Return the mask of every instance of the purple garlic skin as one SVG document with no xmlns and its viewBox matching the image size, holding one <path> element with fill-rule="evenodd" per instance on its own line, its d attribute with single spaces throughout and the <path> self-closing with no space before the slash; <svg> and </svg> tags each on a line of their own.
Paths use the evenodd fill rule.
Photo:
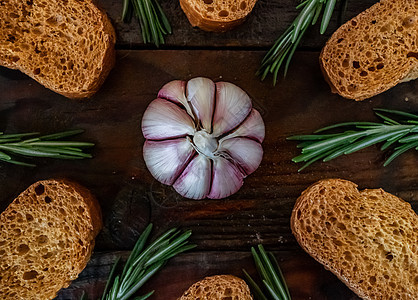
<svg viewBox="0 0 418 300">
<path fill-rule="evenodd" d="M 226 82 L 214 82 L 208 78 L 198 77 L 185 82 L 177 80 L 166 83 L 158 93 L 158 98 L 152 101 L 147 108 L 142 119 L 142 131 L 146 140 L 143 149 L 144 160 L 153 177 L 162 183 L 168 185 L 172 185 L 177 192 L 184 197 L 194 199 L 201 199 L 206 198 L 219 199 L 227 197 L 238 191 L 243 184 L 243 179 L 257 169 L 261 162 L 263 154 L 263 150 L 261 144 L 265 136 L 265 127 L 261 116 L 258 111 L 253 108 L 251 100 L 244 90 L 233 84 Z"/>
</svg>

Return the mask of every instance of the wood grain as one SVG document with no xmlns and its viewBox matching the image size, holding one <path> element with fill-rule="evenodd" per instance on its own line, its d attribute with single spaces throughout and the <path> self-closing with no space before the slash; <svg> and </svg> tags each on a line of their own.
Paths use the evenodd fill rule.
<svg viewBox="0 0 418 300">
<path fill-rule="evenodd" d="M 209 252 L 195 252 L 181 255 L 171 260 L 159 274 L 142 287 L 142 294 L 155 290 L 152 299 L 162 299 L 166 300 L 177 299 L 193 283 L 205 277 L 220 274 L 230 274 L 243 278 L 243 267 L 260 284 L 250 252 L 211 251 Z M 345 299 L 355 300 L 359 299 L 340 281 L 331 273 L 322 268 L 318 269 L 318 264 L 311 259 L 306 253 L 282 251 L 273 253 L 280 259 L 279 263 L 284 274 L 293 299 L 313 299 L 317 300 L 334 299 Z M 125 252 L 95 254 L 88 266 L 81 274 L 79 278 L 68 288 L 61 291 L 57 299 L 79 299 L 84 290 L 91 299 L 97 299 L 101 296 L 109 271 L 118 255 L 126 259 L 129 253 Z"/>
<path fill-rule="evenodd" d="M 181 8 L 178 1 L 168 0 L 159 0 L 173 28 L 173 34 L 167 37 L 164 48 L 181 47 L 194 47 L 203 48 L 226 47 L 251 48 L 270 47 L 279 36 L 287 29 L 299 12 L 296 7 L 300 2 L 296 0 L 259 0 L 244 24 L 233 30 L 225 33 L 217 33 L 205 32 L 197 28 L 192 28 Z M 126 24 L 121 21 L 122 1 L 118 0 L 98 0 L 98 5 L 105 9 L 116 28 L 118 48 L 122 49 L 144 47 L 140 33 L 140 28 L 137 20 L 133 20 L 130 24 Z M 340 25 L 374 4 L 377 0 L 349 0 L 346 13 L 339 23 L 338 18 L 341 5 L 337 4 L 336 12 L 331 20 L 328 30 L 323 36 L 319 34 L 319 24 L 309 30 L 300 46 L 318 49 L 322 48 L 328 38 Z"/>
<path fill-rule="evenodd" d="M 153 279 L 147 289 L 157 288 L 159 293 L 152 299 L 174 299 L 193 282 L 205 276 L 220 272 L 240 274 L 241 265 L 250 268 L 249 248 L 261 242 L 281 260 L 294 299 L 355 299 L 352 293 L 320 265 L 303 253 L 290 232 L 289 219 L 295 200 L 306 187 L 319 179 L 337 177 L 354 181 L 362 188 L 382 188 L 410 202 L 416 211 L 418 207 L 417 153 L 411 151 L 401 156 L 385 169 L 382 165 L 387 154 L 375 147 L 326 163 L 316 163 L 303 172 L 297 173 L 298 166 L 289 160 L 298 154 L 295 142 L 285 141 L 289 135 L 309 133 L 323 126 L 338 122 L 359 120 L 370 121 L 376 120 L 371 110 L 376 106 L 418 112 L 417 82 L 404 83 L 372 99 L 358 103 L 333 95 L 322 77 L 318 63 L 318 52 L 298 52 L 287 78 L 281 79 L 274 88 L 269 81 L 260 82 L 254 75 L 264 51 L 216 51 L 196 50 L 118 51 L 116 66 L 100 91 L 92 99 L 81 101 L 69 100 L 48 90 L 18 72 L 0 68 L 0 91 L 8 91 L 0 94 L 0 126 L 3 131 L 11 133 L 31 131 L 46 133 L 80 127 L 87 131 L 76 139 L 96 142 L 92 160 L 76 161 L 36 160 L 38 168 L 30 169 L 0 163 L 0 209 L 4 209 L 20 192 L 37 180 L 55 177 L 66 177 L 77 181 L 90 189 L 98 198 L 103 210 L 105 227 L 98 237 L 93 259 L 77 281 L 68 289 L 61 293 L 59 299 L 77 299 L 81 288 L 86 288 L 94 299 L 102 289 L 105 277 L 116 251 L 131 249 L 139 234 L 148 222 L 154 222 L 157 234 L 174 225 L 193 230 L 192 241 L 198 245 L 196 251 L 181 256 L 170 262 L 169 267 Z M 143 112 L 163 84 L 174 79 L 186 80 L 198 76 L 205 76 L 217 81 L 222 80 L 233 82 L 246 90 L 253 100 L 254 106 L 261 112 L 266 125 L 265 154 L 260 168 L 245 180 L 243 188 L 229 199 L 196 201 L 183 199 L 170 188 L 155 181 L 146 169 L 142 156 L 143 139 L 139 125 Z"/>
</svg>

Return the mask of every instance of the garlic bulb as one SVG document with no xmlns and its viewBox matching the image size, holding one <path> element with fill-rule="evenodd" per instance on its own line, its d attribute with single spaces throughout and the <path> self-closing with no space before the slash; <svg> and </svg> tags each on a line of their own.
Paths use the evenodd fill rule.
<svg viewBox="0 0 418 300">
<path fill-rule="evenodd" d="M 145 162 L 152 175 L 163 184 L 172 185 L 177 192 L 187 198 L 197 199 L 208 198 L 218 199 L 227 197 L 238 191 L 243 184 L 243 179 L 257 169 L 262 160 L 263 150 L 261 146 L 265 133 L 264 123 L 258 111 L 252 108 L 251 100 L 245 92 L 235 85 L 227 82 L 221 82 L 215 83 L 209 79 L 198 77 L 187 82 L 178 80 L 167 83 L 158 93 L 158 98 L 152 101 L 145 112 L 142 121 L 142 129 L 145 140 L 143 152 Z"/>
</svg>

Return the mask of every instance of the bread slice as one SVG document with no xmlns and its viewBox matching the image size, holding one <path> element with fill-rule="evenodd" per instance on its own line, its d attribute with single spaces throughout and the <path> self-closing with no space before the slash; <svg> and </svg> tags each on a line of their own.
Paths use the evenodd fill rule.
<svg viewBox="0 0 418 300">
<path fill-rule="evenodd" d="M 84 188 L 74 183 L 63 180 L 43 180 L 32 185 L 15 199 L 0 216 L 0 299 L 9 300 L 32 300 L 52 299 L 60 289 L 69 285 L 85 267 L 91 255 L 94 245 L 94 239 L 102 226 L 100 207 L 94 197 Z"/>
<path fill-rule="evenodd" d="M 97 8 L 91 0 L 49 0 L 9 0 L 0 2 L 0 65 L 10 68 L 19 70 L 28 75 L 46 87 L 69 98 L 83 98 L 92 96 L 101 86 L 113 65 L 115 57 L 115 32 L 106 14 Z"/>
<path fill-rule="evenodd" d="M 245 281 L 237 277 L 230 275 L 214 275 L 216 276 L 207 277 L 202 280 L 197 282 L 190 287 L 178 300 L 227 300 L 225 299 L 234 300 L 253 300 L 249 288 Z"/>
<path fill-rule="evenodd" d="M 317 182 L 304 191 L 297 200 L 291 216 L 291 228 L 297 240 L 304 250 L 336 275 L 351 289 L 364 299 L 382 299 L 387 300 L 418 299 L 418 216 L 411 208 L 410 204 L 391 194 L 380 189 L 358 190 L 357 185 L 349 181 L 338 179 L 330 179 Z"/>
<path fill-rule="evenodd" d="M 248 14 L 251 12 L 257 0 L 242 0 L 238 1 L 232 0 L 180 0 L 180 4 L 188 19 L 192 26 L 196 26 L 206 31 L 215 31 L 222 32 L 227 31 L 243 23 Z"/>
<path fill-rule="evenodd" d="M 332 90 L 344 97 L 357 100 L 364 100 L 390 89 L 399 83 L 418 78 L 418 2 L 414 0 L 382 0 L 341 26 L 332 36 L 326 44 L 320 56 L 320 61 L 324 75 L 330 85 Z"/>
</svg>

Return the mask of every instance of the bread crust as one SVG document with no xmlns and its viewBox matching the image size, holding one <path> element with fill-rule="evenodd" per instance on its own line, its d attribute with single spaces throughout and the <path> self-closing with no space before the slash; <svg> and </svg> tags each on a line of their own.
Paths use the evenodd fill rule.
<svg viewBox="0 0 418 300">
<path fill-rule="evenodd" d="M 87 189 L 76 183 L 66 179 L 52 179 L 40 181 L 32 185 L 19 195 L 0 216 L 0 260 L 4 261 L 0 266 L 0 299 L 53 299 L 59 290 L 68 286 L 86 266 L 93 251 L 95 238 L 103 226 L 100 207 L 96 199 Z M 20 229 L 20 234 L 16 235 L 15 228 Z M 17 267 L 19 271 L 13 272 L 9 270 Z M 16 248 L 18 255 L 14 254 Z"/>
<path fill-rule="evenodd" d="M 198 27 L 203 30 L 207 31 L 218 32 L 225 32 L 230 30 L 238 26 L 243 23 L 246 19 L 249 13 L 251 12 L 252 8 L 251 8 L 246 15 L 240 18 L 231 20 L 218 20 L 210 19 L 204 16 L 201 12 L 197 11 L 192 3 L 193 0 L 180 0 L 180 5 L 187 17 L 190 23 L 194 27 Z M 257 0 L 253 1 L 254 1 L 254 5 Z"/>
<path fill-rule="evenodd" d="M 49 89 L 66 97 L 74 99 L 88 98 L 97 92 L 113 67 L 115 62 L 115 47 L 116 35 L 113 27 L 106 13 L 95 5 L 91 0 L 87 0 L 83 2 L 78 2 L 77 12 L 81 14 L 80 7 L 86 9 L 86 16 L 82 17 L 78 16 L 72 21 L 68 21 L 71 14 L 71 4 L 74 0 L 65 0 L 62 4 L 50 4 L 59 5 L 60 9 L 67 9 L 66 14 L 61 11 L 50 17 L 50 8 L 45 8 L 38 20 L 34 17 L 30 19 L 23 18 L 24 26 L 18 25 L 14 19 L 7 20 L 9 7 L 0 5 L 0 16 L 12 26 L 5 26 L 0 35 L 0 65 L 23 72 Z M 27 11 L 35 10 L 39 14 L 45 4 L 40 0 L 35 0 L 13 5 L 17 15 Z M 68 67 L 57 62 L 60 59 L 71 59 L 76 66 L 80 62 L 80 67 L 74 72 Z M 89 42 L 98 42 L 89 51 L 86 30 L 94 36 Z M 89 65 L 88 73 L 84 72 L 81 64 L 87 60 Z M 50 43 L 53 50 L 49 49 L 45 51 L 38 49 L 45 44 Z M 58 52 L 61 48 L 68 49 L 73 55 Z M 77 53 L 76 49 L 85 49 L 83 56 Z M 81 33 L 79 37 L 76 26 L 80 26 L 80 22 L 84 25 L 78 29 Z M 82 18 L 88 21 L 88 26 L 83 23 Z M 70 82 L 73 86 L 66 86 L 65 82 Z M 42 74 L 47 68 L 50 73 Z M 57 24 L 54 18 L 62 20 Z M 58 24 L 64 28 L 57 30 Z M 32 39 L 32 44 L 25 44 Z M 95 48 L 100 49 L 99 55 Z M 37 21 L 36 25 L 30 22 Z M 78 76 L 82 73 L 82 77 L 73 77 Z M 32 32 L 26 28 L 32 28 Z M 57 36 L 49 36 L 53 33 Z M 43 61 L 49 56 L 49 60 Z"/>
<path fill-rule="evenodd" d="M 330 38 L 321 52 L 320 57 L 320 63 L 325 79 L 330 85 L 332 91 L 346 98 L 358 101 L 370 98 L 391 88 L 399 83 L 418 78 L 418 58 L 409 53 L 418 53 L 418 44 L 414 42 L 418 37 L 418 5 L 409 0 L 382 0 L 341 26 Z M 404 8 L 410 9 L 405 13 Z"/>
<path fill-rule="evenodd" d="M 96 76 L 95 80 L 91 82 L 91 84 L 86 92 L 78 91 L 69 93 L 56 91 L 57 92 L 68 98 L 75 99 L 82 99 L 91 97 L 98 91 L 105 81 L 110 72 L 113 68 L 115 64 L 116 58 L 116 52 L 115 48 L 116 38 L 116 34 L 113 26 L 105 11 L 98 7 L 96 7 L 101 15 L 101 20 L 103 24 L 103 31 L 107 36 L 106 41 L 105 52 L 102 61 L 99 63 L 102 67 L 101 71 Z M 46 86 L 49 89 L 53 90 L 53 88 Z M 35 78 L 31 76 L 33 78 L 36 80 Z"/>
<path fill-rule="evenodd" d="M 323 48 L 320 53 L 319 60 L 319 62 L 320 68 L 325 80 L 328 84 L 330 88 L 332 93 L 338 93 L 338 91 L 334 85 L 333 84 L 325 68 L 322 58 L 324 50 Z"/>
<path fill-rule="evenodd" d="M 302 192 L 301 196 L 297 199 L 291 215 L 291 230 L 299 244 L 303 249 L 327 269 L 333 273 L 351 289 L 363 299 L 381 299 L 387 300 L 404 299 L 413 300 L 418 293 L 418 287 L 414 283 L 414 270 L 407 269 L 399 271 L 408 278 L 409 282 L 403 282 L 402 279 L 391 278 L 384 282 L 379 282 L 381 280 L 386 280 L 386 274 L 387 256 L 378 261 L 381 269 L 371 269 L 368 274 L 373 280 L 377 280 L 380 287 L 388 287 L 385 289 L 369 288 L 367 276 L 361 278 L 360 283 L 355 280 L 356 276 L 351 269 L 352 265 L 340 267 L 341 256 L 344 250 L 351 250 L 347 248 L 340 251 L 338 247 L 344 247 L 345 243 L 339 244 L 333 248 L 333 252 L 328 250 L 328 244 L 334 245 L 330 241 L 340 237 L 333 228 L 332 218 L 336 218 L 335 222 L 339 222 L 341 218 L 335 215 L 331 217 L 324 214 L 332 211 L 332 207 L 340 208 L 339 202 L 343 202 L 346 196 L 352 198 L 351 201 L 363 201 L 363 205 L 376 205 L 374 197 L 389 197 L 393 205 L 394 212 L 387 216 L 382 215 L 376 218 L 395 218 L 401 215 L 407 219 L 412 228 L 418 229 L 418 217 L 411 208 L 410 204 L 386 192 L 382 189 L 367 189 L 359 191 L 356 184 L 350 181 L 339 179 L 327 179 L 316 182 Z M 356 267 L 360 273 L 362 269 L 358 266 L 369 261 L 376 263 L 373 257 L 373 253 L 368 253 L 366 257 L 353 253 L 352 264 Z M 312 215 L 314 210 L 322 216 L 325 216 L 325 223 L 331 224 L 330 226 L 312 225 Z M 375 222 L 375 214 L 366 208 L 366 216 L 362 216 L 364 223 Z M 413 230 L 404 234 L 412 234 L 412 243 L 403 246 L 407 248 L 412 247 L 418 242 L 418 233 Z M 418 264 L 417 254 L 409 256 L 412 266 Z M 360 217 L 360 212 L 353 209 L 350 217 L 353 221 L 356 217 Z M 315 240 L 314 236 L 320 232 L 324 236 L 320 241 Z M 382 243 L 382 249 L 389 250 L 392 245 Z M 381 233 L 371 231 L 371 235 L 376 234 L 376 239 Z M 396 289 L 391 286 L 393 280 L 397 283 Z M 394 255 L 393 262 L 397 259 L 395 252 L 388 251 Z M 348 195 L 345 191 L 350 191 L 356 194 Z M 327 257 L 329 252 L 333 253 L 333 257 Z M 322 246 L 315 245 L 324 241 Z M 409 276 L 404 274 L 409 270 Z M 337 197 L 332 200 L 328 197 Z M 309 225 L 305 222 L 310 219 Z M 377 226 L 370 225 L 371 229 Z M 322 213 L 317 211 L 322 208 Z M 387 202 L 384 198 L 381 202 Z M 396 272 L 391 276 L 396 276 Z"/>
<path fill-rule="evenodd" d="M 248 286 L 245 281 L 240 278 L 236 277 L 232 275 L 215 275 L 213 276 L 207 277 L 195 283 L 186 290 L 183 294 L 178 300 L 194 300 L 196 299 L 207 300 L 240 299 L 241 300 L 253 300 Z"/>
<path fill-rule="evenodd" d="M 92 250 L 94 247 L 94 240 L 103 227 L 102 215 L 101 208 L 97 199 L 88 189 L 76 182 L 65 178 L 61 178 L 59 179 L 53 179 L 41 181 L 38 183 L 49 183 L 52 181 L 59 185 L 63 186 L 67 186 L 72 189 L 82 197 L 88 208 L 88 214 L 90 215 L 92 227 L 92 230 L 89 236 L 91 238 L 93 245 Z M 85 262 L 87 263 L 89 259 Z"/>
</svg>

